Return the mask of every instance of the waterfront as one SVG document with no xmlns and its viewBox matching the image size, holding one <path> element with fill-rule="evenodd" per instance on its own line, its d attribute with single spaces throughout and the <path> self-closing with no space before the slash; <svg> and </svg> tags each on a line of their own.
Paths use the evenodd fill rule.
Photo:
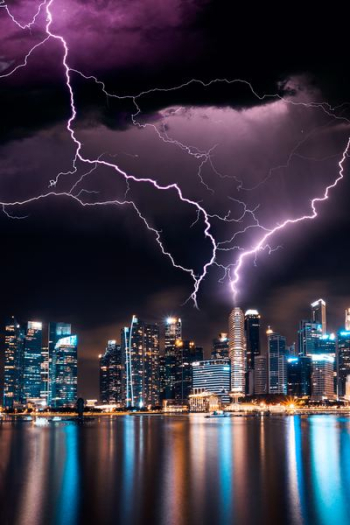
<svg viewBox="0 0 350 525">
<path fill-rule="evenodd" d="M 185 416 L 140 416 L 102 417 L 84 425 L 68 422 L 51 423 L 48 427 L 36 427 L 30 422 L 4 423 L 0 428 L 0 461 L 1 523 L 5 525 L 70 525 L 84 523 L 114 524 L 118 523 L 183 525 L 192 524 L 268 524 L 272 523 L 326 525 L 337 522 L 346 523 L 350 522 L 350 417 L 332 415 L 252 417 L 206 419 L 203 414 Z"/>
</svg>

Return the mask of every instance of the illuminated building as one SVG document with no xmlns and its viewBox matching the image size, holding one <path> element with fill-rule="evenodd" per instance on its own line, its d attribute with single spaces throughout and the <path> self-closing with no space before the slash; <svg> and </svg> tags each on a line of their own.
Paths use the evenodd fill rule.
<svg viewBox="0 0 350 525">
<path fill-rule="evenodd" d="M 350 331 L 350 308 L 347 308 L 345 311 L 345 331 Z"/>
<path fill-rule="evenodd" d="M 47 405 L 50 397 L 49 392 L 49 352 L 47 346 L 43 346 L 41 350 L 41 357 L 42 355 L 41 364 L 41 390 L 40 397 L 44 400 Z"/>
<path fill-rule="evenodd" d="M 159 401 L 161 405 L 164 399 L 166 399 L 166 370 L 165 359 L 165 355 L 160 355 L 159 358 Z"/>
<path fill-rule="evenodd" d="M 346 392 L 346 383 L 350 375 L 350 330 L 342 330 L 338 332 L 337 343 L 337 374 L 338 392 L 338 396 L 341 397 L 345 396 Z"/>
<path fill-rule="evenodd" d="M 287 381 L 286 358 L 286 341 L 285 337 L 273 332 L 272 334 L 270 330 L 268 333 L 268 392 L 271 394 L 287 394 Z"/>
<path fill-rule="evenodd" d="M 244 331 L 244 315 L 241 309 L 236 306 L 232 311 L 229 317 L 229 352 L 231 364 L 231 388 L 233 393 L 237 395 L 245 395 L 245 383 L 246 361 L 246 345 Z"/>
<path fill-rule="evenodd" d="M 56 342 L 54 350 L 54 358 L 51 369 L 52 374 L 51 379 L 50 404 L 54 407 L 61 407 L 76 404 L 77 400 L 77 335 L 70 335 L 68 336 L 62 337 Z"/>
<path fill-rule="evenodd" d="M 245 330 L 246 344 L 247 366 L 248 370 L 254 369 L 254 360 L 256 356 L 260 355 L 260 316 L 257 310 L 250 309 L 245 312 Z"/>
<path fill-rule="evenodd" d="M 167 317 L 165 325 L 165 339 L 164 343 L 165 349 L 166 383 L 166 388 L 165 395 L 166 399 L 175 399 L 175 386 L 177 373 L 177 360 L 176 356 L 177 354 L 176 341 L 182 340 L 182 322 L 180 318 L 174 317 Z"/>
<path fill-rule="evenodd" d="M 139 320 L 134 314 L 130 327 L 125 327 L 122 331 L 122 339 L 121 343 L 122 349 L 123 361 L 125 368 L 125 402 L 127 407 L 134 406 L 140 408 L 149 405 L 159 405 L 159 327 L 155 324 L 147 324 Z"/>
<path fill-rule="evenodd" d="M 193 383 L 193 394 L 208 393 L 220 395 L 223 402 L 230 402 L 229 394 L 231 387 L 231 372 L 230 359 L 220 359 L 216 360 L 205 360 L 192 363 Z"/>
<path fill-rule="evenodd" d="M 55 374 L 56 366 L 56 345 L 61 338 L 71 335 L 71 326 L 69 323 L 59 322 L 50 322 L 48 328 L 48 340 L 49 382 L 49 388 L 48 403 L 50 406 L 52 401 L 56 396 L 55 392 L 56 380 Z"/>
<path fill-rule="evenodd" d="M 322 335 L 322 324 L 308 321 L 303 319 L 300 323 L 298 334 L 299 338 L 299 355 L 308 356 L 317 353 L 318 349 L 318 342 Z"/>
<path fill-rule="evenodd" d="M 266 355 L 255 356 L 254 375 L 253 374 L 254 379 L 254 395 L 266 395 L 268 392 L 268 371 L 267 366 L 268 364 Z"/>
<path fill-rule="evenodd" d="M 192 391 L 192 383 L 193 379 L 192 374 L 193 370 L 192 363 L 203 360 L 203 348 L 196 346 L 194 341 L 187 340 L 183 341 L 178 339 L 175 344 L 176 350 L 175 389 L 175 400 L 184 403 L 187 401 Z"/>
<path fill-rule="evenodd" d="M 311 355 L 312 362 L 311 385 L 311 399 L 315 401 L 321 401 L 325 399 L 334 399 L 334 357 L 327 355 Z"/>
<path fill-rule="evenodd" d="M 312 322 L 316 324 L 321 325 L 322 334 L 326 334 L 326 303 L 323 299 L 319 299 L 311 304 Z"/>
<path fill-rule="evenodd" d="M 3 402 L 4 407 L 8 408 L 12 408 L 17 404 L 21 403 L 22 399 L 22 365 L 23 355 L 24 333 L 20 326 L 13 316 L 11 317 L 6 324 L 5 329 L 5 344 L 4 367 L 4 379 Z"/>
<path fill-rule="evenodd" d="M 213 345 L 211 354 L 211 358 L 214 359 L 229 358 L 229 347 L 228 334 L 226 333 L 220 333 L 218 338 L 213 339 Z"/>
<path fill-rule="evenodd" d="M 37 399 L 41 397 L 41 369 L 42 357 L 41 353 L 42 347 L 42 323 L 38 322 L 28 321 L 25 326 L 24 348 L 23 357 L 23 399 L 25 402 L 29 399 Z"/>
<path fill-rule="evenodd" d="M 298 357 L 287 357 L 287 394 L 291 396 L 295 396 L 299 397 L 311 395 L 311 376 L 312 362 L 311 357 L 300 356 Z"/>
<path fill-rule="evenodd" d="M 122 389 L 124 366 L 123 367 L 121 345 L 118 345 L 115 340 L 109 340 L 104 354 L 99 356 L 100 372 L 100 401 L 104 404 L 117 404 L 121 405 L 123 402 L 123 394 Z"/>
<path fill-rule="evenodd" d="M 254 390 L 254 361 L 256 356 L 260 355 L 260 316 L 257 310 L 250 309 L 245 312 L 245 317 L 244 324 L 245 328 L 246 350 L 246 370 L 245 391 L 247 395 L 252 395 Z"/>
</svg>

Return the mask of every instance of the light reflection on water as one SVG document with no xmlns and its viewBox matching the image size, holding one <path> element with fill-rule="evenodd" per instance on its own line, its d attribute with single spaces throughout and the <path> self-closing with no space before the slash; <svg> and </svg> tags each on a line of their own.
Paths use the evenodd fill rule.
<svg viewBox="0 0 350 525">
<path fill-rule="evenodd" d="M 79 426 L 74 423 L 56 424 L 40 428 L 28 423 L 3 423 L 0 428 L 0 525 L 72 525 L 86 523 L 139 525 L 244 524 L 330 525 L 334 523 L 350 524 L 350 419 L 336 416 L 284 417 L 257 418 L 251 417 L 207 419 L 201 414 L 188 416 L 126 416 L 96 419 L 92 424 Z"/>
</svg>

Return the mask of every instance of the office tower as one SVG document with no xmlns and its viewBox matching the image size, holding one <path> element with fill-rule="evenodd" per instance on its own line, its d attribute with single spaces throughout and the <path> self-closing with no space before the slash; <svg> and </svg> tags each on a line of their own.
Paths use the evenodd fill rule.
<svg viewBox="0 0 350 525">
<path fill-rule="evenodd" d="M 311 387 L 311 399 L 315 401 L 321 401 L 325 399 L 334 399 L 334 357 L 331 356 L 313 355 L 312 360 Z"/>
<path fill-rule="evenodd" d="M 322 325 L 319 323 L 311 322 L 303 319 L 300 323 L 298 334 L 299 338 L 299 355 L 308 356 L 317 353 L 318 343 L 319 340 L 322 336 Z"/>
<path fill-rule="evenodd" d="M 45 402 L 45 404 L 48 404 L 50 395 L 49 394 L 49 353 L 48 346 L 43 346 L 41 350 L 41 357 L 42 355 L 41 364 L 41 389 L 40 396 Z"/>
<path fill-rule="evenodd" d="M 38 322 L 28 321 L 25 326 L 24 348 L 23 357 L 23 399 L 25 403 L 29 399 L 39 399 L 41 394 L 41 369 L 42 357 L 41 353 L 42 347 L 42 323 Z"/>
<path fill-rule="evenodd" d="M 228 334 L 226 333 L 220 333 L 218 338 L 213 339 L 213 345 L 211 354 L 211 358 L 214 359 L 229 358 L 229 345 Z"/>
<path fill-rule="evenodd" d="M 287 394 L 291 396 L 295 396 L 299 397 L 311 395 L 311 374 L 312 362 L 311 357 L 299 356 L 300 357 L 294 356 L 296 357 L 287 357 Z"/>
<path fill-rule="evenodd" d="M 122 388 L 124 367 L 122 360 L 122 354 L 121 345 L 117 344 L 116 340 L 109 340 L 104 354 L 99 356 L 100 370 L 100 399 L 102 403 L 109 404 L 123 404 L 123 395 Z"/>
<path fill-rule="evenodd" d="M 125 327 L 122 331 L 122 352 L 125 369 L 125 402 L 127 407 L 136 406 L 140 408 L 147 405 L 159 405 L 159 329 L 157 325 L 147 324 L 140 320 L 134 315 L 130 327 Z"/>
<path fill-rule="evenodd" d="M 50 402 L 52 407 L 59 407 L 75 405 L 77 401 L 77 346 L 77 335 L 68 335 L 58 339 L 54 349 L 54 357 L 52 367 L 52 380 L 50 392 Z"/>
<path fill-rule="evenodd" d="M 337 373 L 338 393 L 338 397 L 342 397 L 346 395 L 346 383 L 350 375 L 350 330 L 342 330 L 338 332 L 337 343 Z"/>
<path fill-rule="evenodd" d="M 177 353 L 176 341 L 182 340 L 182 323 L 180 318 L 174 317 L 169 317 L 166 319 L 165 330 L 165 355 L 166 377 L 166 399 L 175 399 L 175 393 L 176 373 L 177 375 L 176 366 L 177 361 L 176 357 Z"/>
<path fill-rule="evenodd" d="M 266 355 L 255 356 L 254 379 L 254 395 L 266 395 L 268 392 L 268 363 Z"/>
<path fill-rule="evenodd" d="M 229 352 L 231 364 L 231 388 L 233 393 L 237 395 L 245 395 L 245 383 L 246 361 L 246 345 L 244 333 L 244 315 L 241 309 L 236 306 L 232 311 L 229 317 Z"/>
<path fill-rule="evenodd" d="M 176 400 L 183 404 L 187 402 L 188 398 L 192 391 L 192 372 L 193 370 L 192 363 L 203 360 L 203 348 L 196 346 L 194 341 L 187 340 L 183 341 L 178 339 L 175 343 L 176 351 L 175 393 L 175 400 Z"/>
<path fill-rule="evenodd" d="M 350 331 L 350 308 L 347 308 L 345 311 L 345 331 Z"/>
<path fill-rule="evenodd" d="M 326 303 L 323 299 L 319 299 L 311 304 L 312 322 L 322 326 L 321 327 L 322 334 L 326 334 Z"/>
<path fill-rule="evenodd" d="M 53 400 L 56 396 L 55 390 L 56 384 L 56 345 L 61 338 L 66 337 L 71 335 L 71 324 L 62 322 L 50 322 L 48 328 L 48 350 L 49 372 L 49 389 L 48 402 L 50 406 Z"/>
<path fill-rule="evenodd" d="M 228 403 L 230 399 L 229 397 L 229 393 L 231 389 L 231 364 L 230 359 L 220 359 L 216 360 L 205 360 L 192 363 L 193 385 L 193 393 L 195 394 L 203 392 L 208 392 L 222 396 L 222 401 Z"/>
<path fill-rule="evenodd" d="M 165 355 L 160 355 L 159 358 L 159 404 L 161 405 L 166 398 L 166 372 Z"/>
<path fill-rule="evenodd" d="M 245 313 L 245 332 L 246 344 L 247 366 L 248 370 L 254 369 L 254 360 L 256 356 L 260 355 L 260 316 L 257 310 L 248 309 Z"/>
<path fill-rule="evenodd" d="M 287 394 L 287 382 L 286 359 L 286 341 L 285 337 L 279 334 L 269 331 L 268 336 L 268 390 L 270 394 Z"/>
<path fill-rule="evenodd" d="M 16 319 L 12 316 L 7 322 L 5 328 L 4 380 L 3 403 L 4 407 L 9 408 L 13 408 L 16 404 L 20 404 L 22 400 L 22 367 L 23 355 L 24 333 Z"/>
</svg>

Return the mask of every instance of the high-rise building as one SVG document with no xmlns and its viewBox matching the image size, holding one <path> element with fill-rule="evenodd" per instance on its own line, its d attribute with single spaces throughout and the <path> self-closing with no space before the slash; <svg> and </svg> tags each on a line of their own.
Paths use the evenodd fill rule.
<svg viewBox="0 0 350 525">
<path fill-rule="evenodd" d="M 286 358 L 286 338 L 276 333 L 269 332 L 267 338 L 268 336 L 268 389 L 270 394 L 287 394 L 287 381 Z"/>
<path fill-rule="evenodd" d="M 207 360 L 195 362 L 192 364 L 193 370 L 193 393 L 196 394 L 203 392 L 208 392 L 222 396 L 222 401 L 228 403 L 230 399 L 229 397 L 229 393 L 231 389 L 231 363 L 229 359 L 219 359 L 215 360 Z"/>
<path fill-rule="evenodd" d="M 41 357 L 42 355 L 41 364 L 41 390 L 40 397 L 44 400 L 45 404 L 48 404 L 50 395 L 49 388 L 49 355 L 48 346 L 43 346 L 41 350 Z"/>
<path fill-rule="evenodd" d="M 345 311 L 345 331 L 350 331 L 350 308 L 347 308 Z"/>
<path fill-rule="evenodd" d="M 245 312 L 245 330 L 246 344 L 247 366 L 248 370 L 254 369 L 254 360 L 256 356 L 260 355 L 260 316 L 257 310 L 250 309 Z"/>
<path fill-rule="evenodd" d="M 28 321 L 25 326 L 24 350 L 23 357 L 23 400 L 26 401 L 29 399 L 39 399 L 41 396 L 41 375 L 42 353 L 41 355 L 42 347 L 42 323 L 40 322 Z"/>
<path fill-rule="evenodd" d="M 311 388 L 311 399 L 315 401 L 321 401 L 325 399 L 334 399 L 334 357 L 326 355 L 311 355 L 312 361 Z"/>
<path fill-rule="evenodd" d="M 48 356 L 49 378 L 49 385 L 48 392 L 49 390 L 48 401 L 49 405 L 51 405 L 56 396 L 55 387 L 56 389 L 56 346 L 58 342 L 61 338 L 66 337 L 71 335 L 71 324 L 62 322 L 50 322 L 48 328 Z"/>
<path fill-rule="evenodd" d="M 75 405 L 77 401 L 77 377 L 78 373 L 77 366 L 77 335 L 69 335 L 59 338 L 55 345 L 54 352 L 54 357 L 52 366 L 52 370 L 50 396 L 50 404 L 54 407 L 59 407 Z"/>
<path fill-rule="evenodd" d="M 331 333 L 331 334 L 324 333 L 316 342 L 316 352 L 314 353 L 320 354 L 332 355 L 334 358 L 336 354 L 336 338 L 335 334 Z"/>
<path fill-rule="evenodd" d="M 291 396 L 295 396 L 299 397 L 311 395 L 311 376 L 312 362 L 311 357 L 302 356 L 296 357 L 287 357 L 287 394 Z"/>
<path fill-rule="evenodd" d="M 122 341 L 121 341 L 123 360 L 125 367 L 125 398 L 126 406 L 136 406 L 141 408 L 148 405 L 159 405 L 159 329 L 157 325 L 147 324 L 140 320 L 134 315 L 130 327 L 125 327 L 122 331 Z"/>
<path fill-rule="evenodd" d="M 177 372 L 177 349 L 176 342 L 182 340 L 182 322 L 180 318 L 174 317 L 169 317 L 166 319 L 165 330 L 165 355 L 166 377 L 166 399 L 175 399 L 175 388 Z"/>
<path fill-rule="evenodd" d="M 268 392 L 268 363 L 266 355 L 260 355 L 255 357 L 255 364 L 253 378 L 254 376 L 254 395 L 266 395 Z"/>
<path fill-rule="evenodd" d="M 231 365 L 231 390 L 236 395 L 245 395 L 245 383 L 246 361 L 246 344 L 244 332 L 244 316 L 243 312 L 240 308 L 235 307 L 230 314 L 229 319 L 229 350 Z"/>
<path fill-rule="evenodd" d="M 322 326 L 321 327 L 322 334 L 326 334 L 326 302 L 322 299 L 318 299 L 320 300 L 315 301 L 311 304 L 312 322 Z"/>
<path fill-rule="evenodd" d="M 166 366 L 165 355 L 163 354 L 159 356 L 159 404 L 161 405 L 166 398 Z"/>
<path fill-rule="evenodd" d="M 14 317 L 11 317 L 7 322 L 5 328 L 5 344 L 4 377 L 3 406 L 7 408 L 13 408 L 16 404 L 20 404 L 22 401 L 22 371 L 23 357 L 24 335 L 23 331 L 21 327 Z"/>
<path fill-rule="evenodd" d="M 338 396 L 343 398 L 346 394 L 346 383 L 350 375 L 350 330 L 342 330 L 338 332 L 337 343 L 337 370 Z"/>
<path fill-rule="evenodd" d="M 211 354 L 211 358 L 214 359 L 229 358 L 229 345 L 228 334 L 226 333 L 220 333 L 218 338 L 213 339 L 213 345 Z"/>
<path fill-rule="evenodd" d="M 306 320 L 301 320 L 298 333 L 299 339 L 299 355 L 305 356 L 309 356 L 317 353 L 319 339 L 322 337 L 322 324 L 320 323 L 311 322 Z"/>
<path fill-rule="evenodd" d="M 102 403 L 109 404 L 116 404 L 123 405 L 123 393 L 122 389 L 124 370 L 122 355 L 121 345 L 117 344 L 116 340 L 109 340 L 104 354 L 99 356 L 100 370 L 100 399 Z"/>
<path fill-rule="evenodd" d="M 193 371 L 192 363 L 203 360 L 203 348 L 196 346 L 194 341 L 187 340 L 183 341 L 178 339 L 175 343 L 176 351 L 176 364 L 175 387 L 175 400 L 180 402 L 182 404 L 186 403 L 192 391 Z"/>
</svg>

